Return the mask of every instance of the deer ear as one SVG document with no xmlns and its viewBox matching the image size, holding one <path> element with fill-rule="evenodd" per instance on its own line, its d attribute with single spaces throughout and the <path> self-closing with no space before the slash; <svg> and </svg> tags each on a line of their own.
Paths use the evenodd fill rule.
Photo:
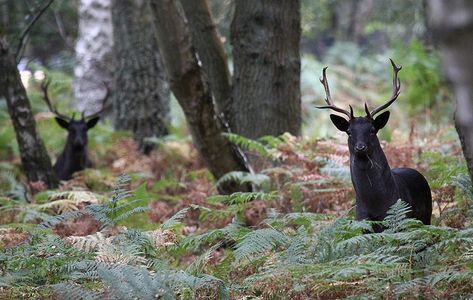
<svg viewBox="0 0 473 300">
<path fill-rule="evenodd" d="M 92 128 L 96 125 L 100 118 L 101 117 L 95 117 L 91 119 L 86 122 L 87 128 L 87 129 L 91 129 Z"/>
<path fill-rule="evenodd" d="M 350 125 L 348 121 L 344 118 L 337 115 L 331 114 L 330 113 L 330 117 L 332 121 L 332 122 L 339 130 L 344 132 L 347 131 Z"/>
<path fill-rule="evenodd" d="M 55 117 L 56 122 L 60 125 L 59 126 L 67 130 L 69 127 L 69 122 L 61 118 L 57 117 Z"/>
<path fill-rule="evenodd" d="M 378 130 L 382 129 L 387 123 L 389 119 L 390 113 L 391 112 L 388 111 L 384 112 L 378 116 L 377 116 L 373 122 L 373 126 Z"/>
</svg>

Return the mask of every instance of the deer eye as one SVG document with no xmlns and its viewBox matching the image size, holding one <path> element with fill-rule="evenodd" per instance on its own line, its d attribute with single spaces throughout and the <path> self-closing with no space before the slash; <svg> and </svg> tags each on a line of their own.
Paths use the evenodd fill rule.
<svg viewBox="0 0 473 300">
<path fill-rule="evenodd" d="M 350 129 L 349 129 L 345 132 L 350 136 L 351 136 L 352 133 Z"/>
<path fill-rule="evenodd" d="M 377 132 L 376 127 L 375 129 L 374 127 L 370 129 L 370 133 L 373 135 L 375 135 Z"/>
</svg>

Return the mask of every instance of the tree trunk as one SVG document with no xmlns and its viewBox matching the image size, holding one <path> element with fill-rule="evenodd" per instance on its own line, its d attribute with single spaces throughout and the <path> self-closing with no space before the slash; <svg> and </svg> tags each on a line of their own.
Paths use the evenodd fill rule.
<svg viewBox="0 0 473 300">
<path fill-rule="evenodd" d="M 86 114 L 92 114 L 100 109 L 105 91 L 103 84 L 112 82 L 112 75 L 110 66 L 112 65 L 112 58 L 113 36 L 111 18 L 111 0 L 81 0 L 79 6 L 79 27 L 78 36 L 75 49 L 76 53 L 76 64 L 74 70 L 73 92 L 74 96 L 74 104 L 78 110 Z"/>
<path fill-rule="evenodd" d="M 434 36 L 440 43 L 445 73 L 450 81 L 456 98 L 455 124 L 462 146 L 470 177 L 473 183 L 473 56 L 471 55 L 473 52 L 473 2 L 469 1 L 429 0 L 429 9 L 430 21 L 433 30 Z"/>
<path fill-rule="evenodd" d="M 374 0 L 343 0 L 332 3 L 332 14 L 333 12 L 332 21 L 333 19 L 332 30 L 336 40 L 349 41 L 359 44 L 362 42 L 364 32 L 364 28 L 374 7 Z"/>
<path fill-rule="evenodd" d="M 152 149 L 152 144 L 146 141 L 146 137 L 161 136 L 168 134 L 166 124 L 168 120 L 170 92 L 154 32 L 152 15 L 149 8 L 149 1 L 123 0 L 113 0 L 112 15 L 114 38 L 114 46 L 113 50 L 115 67 L 114 76 L 114 101 L 113 105 L 114 115 L 114 124 L 116 128 L 132 130 L 135 138 L 139 145 L 142 152 L 147 153 Z"/>
<path fill-rule="evenodd" d="M 296 135 L 300 134 L 301 118 L 300 72 L 300 59 L 299 46 L 301 30 L 300 21 L 300 0 L 287 1 L 279 0 L 237 0 L 235 4 L 235 13 L 231 29 L 231 39 L 233 47 L 234 66 L 232 123 L 236 133 L 254 139 L 266 135 L 278 136 L 286 132 Z"/>
<path fill-rule="evenodd" d="M 231 171 L 248 171 L 245 161 L 237 153 L 230 143 L 221 135 L 222 128 L 217 117 L 209 88 L 203 77 L 202 71 L 198 63 L 191 40 L 182 8 L 176 0 L 156 0 L 150 2 L 155 19 L 156 32 L 166 71 L 170 80 L 171 88 L 185 114 L 194 143 L 210 172 L 217 178 Z M 248 186 L 238 187 L 232 184 L 219 187 L 221 192 L 226 193 L 242 190 L 249 190 Z"/>
<path fill-rule="evenodd" d="M 228 67 L 228 63 L 226 54 L 208 5 L 207 0 L 181 0 L 182 5 L 189 23 L 189 27 L 192 39 L 192 43 L 195 47 L 198 54 L 199 59 L 202 63 L 202 68 L 206 75 L 218 109 L 218 112 L 223 114 L 227 119 L 231 116 L 232 102 L 231 96 L 232 92 L 231 87 L 231 76 Z"/>
<path fill-rule="evenodd" d="M 8 110 L 16 135 L 21 157 L 22 167 L 27 177 L 28 181 L 33 182 L 42 181 L 50 188 L 57 188 L 58 182 L 45 147 L 36 130 L 36 124 L 32 113 L 30 104 L 20 77 L 16 64 L 15 56 L 11 53 L 7 43 L 4 39 L 0 37 L 0 95 L 6 99 Z"/>
</svg>

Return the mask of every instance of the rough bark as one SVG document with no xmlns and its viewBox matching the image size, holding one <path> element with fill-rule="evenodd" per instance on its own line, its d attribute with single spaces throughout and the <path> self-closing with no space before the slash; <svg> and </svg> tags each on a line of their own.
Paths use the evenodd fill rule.
<svg viewBox="0 0 473 300">
<path fill-rule="evenodd" d="M 445 72 L 452 86 L 456 99 L 455 125 L 462 145 L 464 155 L 469 172 L 470 177 L 473 183 L 473 55 L 473 2 L 464 0 L 429 0 L 429 17 L 435 38 L 440 42 L 440 45 Z"/>
<path fill-rule="evenodd" d="M 211 93 L 204 79 L 191 43 L 191 39 L 182 8 L 176 0 L 160 0 L 151 2 L 151 6 L 155 19 L 156 32 L 166 71 L 171 84 L 171 88 L 185 114 L 194 143 L 210 172 L 217 178 L 231 171 L 248 171 L 244 161 L 236 152 L 231 145 L 221 134 L 222 130 L 216 115 Z M 221 192 L 227 193 L 249 188 L 231 185 L 220 186 Z"/>
<path fill-rule="evenodd" d="M 16 65 L 16 60 L 7 43 L 4 39 L 0 38 L 0 96 L 6 99 L 9 114 L 11 118 L 19 147 L 22 165 L 23 170 L 30 182 L 42 181 L 50 188 L 54 188 L 58 186 L 58 181 L 52 167 L 51 162 L 45 147 L 36 130 L 36 125 L 25 89 L 21 81 L 20 75 Z"/>
<path fill-rule="evenodd" d="M 123 0 L 114 0 L 112 7 L 112 16 L 114 36 L 114 44 L 113 51 L 115 68 L 114 73 L 114 96 L 113 107 L 115 128 L 133 130 L 134 138 L 138 143 L 142 152 L 147 153 L 152 149 L 152 144 L 146 141 L 148 137 L 168 135 L 166 124 L 168 120 L 170 92 L 154 32 L 152 15 L 149 9 L 149 1 Z"/>
<path fill-rule="evenodd" d="M 258 138 L 265 135 L 272 135 L 277 136 L 287 132 L 296 135 L 300 133 L 301 117 L 300 78 L 300 62 L 299 45 L 301 29 L 300 24 L 300 0 L 287 1 L 279 0 L 240 0 L 235 2 L 235 12 L 231 30 L 231 41 L 233 46 L 234 68 L 233 93 L 233 116 L 231 121 L 236 133 L 251 138 Z"/>
<path fill-rule="evenodd" d="M 206 75 L 218 109 L 219 113 L 223 113 L 228 118 L 231 114 L 231 76 L 228 67 L 228 63 L 226 54 L 208 5 L 207 0 L 181 0 L 182 6 L 185 12 L 186 17 L 188 21 L 193 44 L 198 54 L 198 57 L 202 64 L 202 68 Z"/>
<path fill-rule="evenodd" d="M 112 58 L 113 36 L 111 18 L 111 0 L 81 0 L 79 7 L 79 27 L 78 36 L 75 49 L 76 55 L 76 64 L 74 70 L 73 92 L 74 96 L 74 104 L 78 110 L 87 114 L 91 114 L 97 111 L 101 108 L 101 100 L 105 94 L 103 82 L 108 83 L 112 81 L 112 75 L 110 66 L 112 65 Z"/>
</svg>

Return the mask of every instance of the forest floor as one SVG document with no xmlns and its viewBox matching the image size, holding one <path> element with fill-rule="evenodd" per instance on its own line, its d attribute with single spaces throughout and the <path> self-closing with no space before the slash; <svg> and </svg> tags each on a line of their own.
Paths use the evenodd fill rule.
<svg viewBox="0 0 473 300">
<path fill-rule="evenodd" d="M 64 294 L 67 283 L 85 289 L 68 291 L 85 295 L 85 290 L 105 296 L 115 287 L 100 270 L 105 265 L 145 266 L 151 273 L 144 275 L 155 281 L 163 262 L 172 270 L 180 270 L 194 279 L 184 288 L 167 283 L 173 296 L 187 299 L 227 297 L 235 299 L 284 299 L 290 295 L 291 299 L 332 298 L 366 295 L 386 298 L 411 297 L 441 298 L 446 295 L 473 295 L 473 282 L 467 277 L 473 273 L 471 200 L 467 186 L 462 185 L 465 173 L 460 146 L 455 139 L 438 138 L 452 128 L 438 130 L 436 136 L 410 139 L 412 143 L 382 143 L 391 167 L 407 166 L 417 169 L 426 176 L 432 188 L 433 202 L 433 227 L 428 230 L 418 224 L 403 225 L 401 216 L 399 223 L 402 229 L 388 233 L 362 235 L 368 224 L 353 221 L 354 192 L 350 180 L 347 142 L 334 140 L 306 140 L 288 135 L 264 143 L 240 141 L 248 146 L 255 174 L 234 174 L 234 178 L 254 184 L 258 192 L 218 197 L 215 181 L 209 173 L 189 140 L 162 141 L 150 155 L 141 155 L 132 139 L 125 137 L 118 138 L 99 153 L 91 153 L 97 168 L 76 173 L 73 179 L 62 183 L 57 191 L 49 191 L 37 184 L 23 185 L 10 176 L 2 184 L 9 187 L 9 192 L 1 195 L 0 223 L 1 265 L 0 297 L 37 298 L 42 299 Z M 153 234 L 156 249 L 152 251 L 129 236 L 132 229 Z M 139 247 L 118 252 L 107 247 L 121 245 L 117 240 L 124 236 Z M 427 271 L 423 264 L 434 252 L 445 257 L 432 259 L 443 266 Z M 85 270 L 69 264 L 91 260 L 101 264 Z M 414 235 L 422 231 L 421 247 L 399 233 Z M 107 211 L 102 216 L 96 211 L 71 215 L 94 205 Z M 446 250 L 457 267 L 453 273 L 445 259 Z M 120 278 L 130 270 L 113 270 L 112 277 Z M 329 274 L 316 268 L 328 265 L 334 268 Z M 126 198 L 130 198 L 131 214 L 124 210 Z M 68 259 L 57 261 L 49 258 L 60 253 Z M 392 272 L 388 281 L 379 280 L 384 272 Z M 120 174 L 128 174 L 130 178 L 117 183 Z M 439 246 L 440 239 L 451 240 L 452 244 Z M 71 276 L 71 271 L 82 272 L 80 277 Z M 460 264 L 458 256 L 470 258 Z M 35 223 L 47 229 L 39 232 Z M 128 190 L 133 191 L 133 196 L 122 194 Z M 19 160 L 13 159 L 8 164 L 18 164 Z M 379 286 L 373 285 L 373 279 L 378 279 Z M 327 234 L 333 226 L 335 234 Z M 39 290 L 45 286 L 49 287 L 46 292 Z M 57 276 L 49 275 L 55 269 Z M 58 248 L 41 248 L 45 245 Z"/>
</svg>

